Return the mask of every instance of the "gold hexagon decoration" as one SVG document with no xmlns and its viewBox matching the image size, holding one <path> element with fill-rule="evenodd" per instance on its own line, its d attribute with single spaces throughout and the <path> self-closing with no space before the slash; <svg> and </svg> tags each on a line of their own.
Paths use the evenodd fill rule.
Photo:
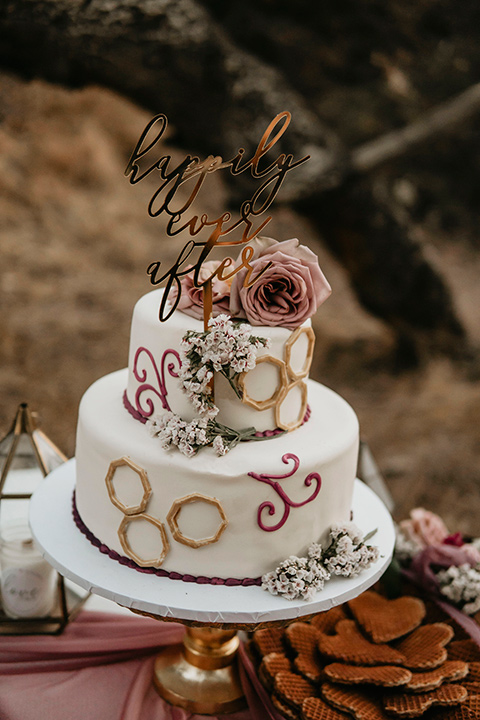
<svg viewBox="0 0 480 720">
<path fill-rule="evenodd" d="M 290 384 L 275 406 L 275 424 L 281 429 L 287 431 L 291 431 L 296 429 L 302 425 L 305 415 L 307 407 L 308 393 L 307 385 L 304 380 L 300 379 Z M 292 390 L 297 387 L 299 387 L 301 392 L 301 407 L 297 419 L 290 423 L 283 423 L 281 419 L 281 409 L 282 405 Z"/>
<path fill-rule="evenodd" d="M 175 540 L 183 544 L 193 548 L 197 548 L 217 542 L 228 525 L 228 520 L 221 504 L 218 499 L 204 495 L 200 493 L 192 493 L 174 501 L 167 515 L 167 519 L 170 529 Z M 178 526 L 178 521 L 183 505 L 196 502 L 203 502 L 213 505 L 218 511 L 221 521 L 217 530 L 213 536 L 207 538 L 197 539 L 186 537 L 180 530 Z"/>
<path fill-rule="evenodd" d="M 106 484 L 109 497 L 113 505 L 119 509 L 123 513 L 128 516 L 136 515 L 145 511 L 152 492 L 151 486 L 146 471 L 135 463 L 128 457 L 124 457 L 114 460 L 110 464 L 105 479 Z M 119 498 L 116 493 L 114 482 L 114 477 L 118 467 L 127 466 L 137 475 L 141 483 L 143 490 L 141 501 L 136 505 L 125 505 Z"/>
<path fill-rule="evenodd" d="M 294 380 L 299 380 L 307 376 L 311 366 L 313 355 L 315 340 L 315 335 L 313 329 L 310 327 L 298 327 L 291 335 L 285 344 L 285 360 L 290 378 Z M 292 349 L 299 339 L 304 333 L 307 337 L 307 349 L 305 357 L 305 361 L 303 367 L 299 372 L 295 372 L 291 366 Z"/>
<path fill-rule="evenodd" d="M 247 405 L 257 410 L 265 410 L 274 406 L 277 402 L 288 381 L 285 363 L 279 359 L 269 355 L 263 355 L 256 360 L 256 366 L 262 363 L 270 363 L 278 368 L 278 384 L 272 395 L 268 398 L 260 401 L 249 396 L 245 384 L 245 377 L 247 373 L 253 371 L 246 371 L 240 374 L 237 381 L 239 389 L 242 394 L 242 402 Z"/>
<path fill-rule="evenodd" d="M 165 528 L 162 522 L 155 518 L 145 513 L 141 513 L 133 516 L 124 516 L 118 530 L 118 534 L 121 545 L 126 555 L 137 563 L 140 567 L 155 567 L 157 568 L 161 566 L 170 548 Z M 145 521 L 151 524 L 159 530 L 162 546 L 162 550 L 159 556 L 155 558 L 142 558 L 133 551 L 128 539 L 128 529 L 131 524 L 140 521 Z"/>
</svg>

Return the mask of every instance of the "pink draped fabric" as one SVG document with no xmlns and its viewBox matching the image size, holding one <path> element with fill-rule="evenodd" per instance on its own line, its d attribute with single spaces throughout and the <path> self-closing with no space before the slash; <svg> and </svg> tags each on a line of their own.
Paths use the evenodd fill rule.
<svg viewBox="0 0 480 720">
<path fill-rule="evenodd" d="M 60 636 L 0 636 L 0 720 L 146 720 L 195 720 L 202 717 L 170 706 L 157 695 L 152 683 L 153 665 L 156 653 L 161 646 L 177 643 L 181 640 L 185 628 L 178 624 L 158 622 L 152 619 L 88 611 L 84 611 Z M 225 717 L 236 720 L 278 720 L 278 716 L 270 705 L 268 696 L 261 697 L 261 688 L 244 651 L 240 653 L 242 681 L 248 703 L 248 709 Z"/>
</svg>

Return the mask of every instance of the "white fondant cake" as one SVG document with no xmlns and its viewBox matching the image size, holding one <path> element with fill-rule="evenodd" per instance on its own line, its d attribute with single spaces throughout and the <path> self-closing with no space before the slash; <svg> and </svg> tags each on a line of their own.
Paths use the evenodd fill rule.
<svg viewBox="0 0 480 720">
<path fill-rule="evenodd" d="M 258 352 L 267 358 L 244 377 L 245 396 L 254 404 L 243 404 L 223 379 L 215 377 L 215 401 L 219 408 L 219 421 L 238 430 L 253 425 L 259 432 L 273 434 L 280 418 L 283 425 L 302 424 L 296 430 L 265 439 L 241 443 L 219 458 L 210 446 L 203 448 L 194 457 L 185 457 L 176 448 L 167 453 L 145 427 L 145 417 L 172 411 L 189 420 L 194 414 L 178 383 L 180 341 L 187 330 L 203 330 L 202 323 L 178 311 L 165 323 L 158 322 L 159 290 L 142 297 L 134 310 L 128 368 L 99 379 L 85 394 L 80 405 L 76 450 L 77 468 L 76 504 L 82 525 L 107 549 L 136 562 L 141 567 L 156 567 L 178 576 L 230 579 L 256 579 L 290 555 L 304 555 L 309 544 L 325 538 L 331 524 L 349 521 L 358 450 L 358 423 L 354 411 L 340 396 L 318 383 L 306 379 L 309 367 L 310 321 L 293 331 L 274 327 L 254 327 L 254 335 L 272 338 L 271 346 Z M 309 411 L 303 424 L 302 404 L 307 387 Z M 255 410 L 254 403 L 270 406 L 262 410 Z"/>
<path fill-rule="evenodd" d="M 179 573 L 226 578 L 258 577 L 292 554 L 303 554 L 309 544 L 324 535 L 332 523 L 349 521 L 358 450 L 358 424 L 354 412 L 342 398 L 322 385 L 309 380 L 309 395 L 312 411 L 310 420 L 296 431 L 260 442 L 241 443 L 224 456 L 218 458 L 211 448 L 206 448 L 190 459 L 177 451 L 164 452 L 144 427 L 123 408 L 122 397 L 127 372 L 123 370 L 100 379 L 85 393 L 80 407 L 77 442 L 77 505 L 80 516 L 89 529 L 110 548 L 125 555 L 117 533 L 125 514 L 111 503 L 105 482 L 110 462 L 126 456 L 146 471 L 152 491 L 146 513 L 163 523 L 170 546 L 161 568 Z M 217 499 L 225 514 L 228 524 L 216 542 L 195 548 L 174 540 L 167 518 L 175 502 L 194 493 Z M 181 511 L 178 524 L 183 536 L 195 539 L 213 537 L 222 521 L 216 507 L 199 499 Z M 147 561 L 158 557 L 161 551 L 160 533 L 147 522 L 138 523 L 131 545 L 137 555 Z M 281 476 L 293 471 L 295 461 L 281 462 L 288 453 L 299 458 L 298 470 L 288 478 L 277 481 L 286 497 L 295 505 L 304 502 L 316 492 L 316 480 L 306 487 L 305 480 L 310 473 L 319 473 L 322 485 L 314 500 L 299 507 L 289 506 L 272 486 L 253 477 L 247 473 Z M 123 477 L 118 477 L 118 494 L 125 505 L 138 505 L 143 493 L 142 486 L 131 468 L 123 466 Z M 271 502 L 276 510 L 270 516 L 267 507 L 261 512 L 259 526 L 259 510 L 265 502 Z M 268 530 L 280 522 L 288 507 L 290 511 L 283 525 L 275 531 Z"/>
</svg>

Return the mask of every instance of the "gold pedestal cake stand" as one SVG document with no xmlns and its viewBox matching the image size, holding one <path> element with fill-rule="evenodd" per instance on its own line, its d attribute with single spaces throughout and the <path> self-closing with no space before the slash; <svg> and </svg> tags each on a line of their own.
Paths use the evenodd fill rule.
<svg viewBox="0 0 480 720">
<path fill-rule="evenodd" d="M 225 630 L 208 627 L 202 628 L 187 628 L 183 644 L 167 648 L 159 654 L 155 662 L 153 681 L 158 692 L 167 702 L 198 714 L 222 714 L 240 710 L 246 705 L 238 670 L 237 653 L 239 645 L 237 630 Z"/>
<path fill-rule="evenodd" d="M 71 515 L 72 495 L 75 483 L 75 461 L 71 460 L 54 470 L 39 486 L 30 501 L 30 521 L 34 537 L 44 556 L 61 574 L 87 590 L 109 599 L 138 614 L 169 622 L 179 622 L 187 626 L 183 644 L 165 648 L 159 655 L 155 663 L 154 683 L 160 695 L 170 703 L 200 714 L 220 714 L 241 709 L 245 702 L 237 668 L 238 630 L 252 631 L 268 624 L 285 625 L 292 621 L 324 611 L 356 597 L 379 579 L 388 565 L 393 553 L 395 538 L 393 523 L 389 513 L 379 498 L 361 481 L 357 480 L 354 487 L 353 509 L 355 522 L 365 533 L 377 529 L 373 541 L 380 549 L 380 559 L 356 578 L 333 578 L 312 601 L 289 601 L 269 594 L 257 586 L 245 587 L 218 585 L 200 585 L 139 573 L 112 560 L 92 545 L 77 528 Z"/>
</svg>

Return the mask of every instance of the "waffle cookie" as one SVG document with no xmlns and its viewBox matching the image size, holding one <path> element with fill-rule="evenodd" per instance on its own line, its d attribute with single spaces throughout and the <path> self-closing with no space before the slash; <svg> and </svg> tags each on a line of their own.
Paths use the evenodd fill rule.
<svg viewBox="0 0 480 720">
<path fill-rule="evenodd" d="M 256 631 L 253 636 L 253 645 L 258 654 L 262 657 L 273 652 L 278 653 L 283 653 L 285 648 L 283 641 L 283 628 L 271 627 L 273 628 L 266 628 Z"/>
<path fill-rule="evenodd" d="M 298 720 L 298 712 L 290 707 L 279 697 L 274 693 L 273 693 L 271 697 L 272 703 L 276 709 L 282 716 L 291 720 Z"/>
<path fill-rule="evenodd" d="M 412 673 L 408 670 L 402 667 L 386 665 L 369 667 L 350 665 L 342 663 L 334 663 L 324 667 L 324 675 L 329 681 L 343 685 L 373 685 L 388 688 L 395 687 L 406 686 L 412 678 Z"/>
<path fill-rule="evenodd" d="M 426 614 L 425 604 L 417 597 L 403 597 L 390 601 L 374 591 L 367 591 L 347 604 L 357 623 L 372 641 L 376 643 L 386 643 L 407 635 L 420 625 Z"/>
<path fill-rule="evenodd" d="M 333 708 L 320 698 L 312 697 L 307 699 L 303 702 L 302 709 L 302 714 L 301 716 L 302 720 L 345 720 L 350 716 Z"/>
<path fill-rule="evenodd" d="M 460 659 L 470 663 L 471 662 L 480 662 L 480 649 L 473 639 L 467 638 L 469 639 L 453 640 L 448 647 L 448 655 L 449 659 Z"/>
<path fill-rule="evenodd" d="M 318 614 L 312 617 L 311 621 L 311 625 L 315 627 L 320 632 L 324 634 L 333 634 L 336 626 L 339 621 L 346 618 L 347 616 L 343 605 L 334 607 L 327 611 Z"/>
<path fill-rule="evenodd" d="M 346 619 L 338 622 L 336 626 L 336 635 L 319 634 L 318 647 L 321 653 L 332 659 L 358 665 L 373 665 L 386 664 L 401 665 L 405 659 L 402 653 L 386 644 L 372 643 L 365 638 L 354 621 Z"/>
<path fill-rule="evenodd" d="M 263 657 L 258 668 L 258 676 L 263 685 L 268 689 L 273 689 L 275 677 L 279 672 L 291 671 L 292 667 L 291 662 L 284 653 L 268 653 Z"/>
<path fill-rule="evenodd" d="M 415 630 L 398 644 L 396 646 L 397 650 L 405 657 L 404 664 L 410 669 L 429 669 L 434 668 L 442 664 L 447 658 L 447 650 L 445 646 L 451 640 L 454 634 L 452 627 L 443 623 L 432 623 L 420 627 Z"/>
<path fill-rule="evenodd" d="M 278 712 L 291 720 L 392 720 L 404 718 L 420 718 L 424 720 L 480 720 L 480 650 L 442 610 L 428 602 L 426 615 L 415 628 L 413 618 L 409 618 L 410 630 L 400 636 L 407 626 L 406 620 L 398 623 L 395 630 L 379 630 L 386 621 L 402 610 L 411 611 L 416 623 L 423 610 L 417 598 L 404 598 L 415 601 L 399 604 L 368 590 L 358 604 L 354 601 L 303 621 L 293 622 L 288 628 L 271 633 L 259 630 L 253 637 L 259 678 L 267 689 Z M 373 610 L 378 610 L 384 617 L 374 628 Z M 378 641 L 389 634 L 396 636 L 392 640 Z M 265 653 L 270 648 L 276 648 L 275 652 Z"/>
<path fill-rule="evenodd" d="M 457 705 L 464 702 L 468 698 L 468 693 L 466 689 L 460 685 L 447 684 L 428 693 L 397 693 L 384 699 L 384 707 L 387 713 L 397 718 L 417 718 L 422 716 L 430 707 L 437 705 Z"/>
<path fill-rule="evenodd" d="M 307 623 L 299 622 L 294 622 L 285 629 L 285 634 L 288 644 L 297 655 L 315 656 L 317 652 L 317 644 L 320 632 L 315 627 Z"/>
<path fill-rule="evenodd" d="M 300 713 L 304 699 L 317 695 L 315 687 L 312 683 L 294 672 L 282 671 L 275 676 L 274 687 L 275 695 L 286 705 Z"/>
<path fill-rule="evenodd" d="M 359 690 L 352 691 L 351 689 L 327 683 L 323 683 L 321 690 L 322 696 L 328 703 L 337 709 L 348 714 L 358 720 L 391 720 L 385 711 L 377 694 L 369 693 Z"/>
<path fill-rule="evenodd" d="M 469 694 L 465 702 L 466 707 L 474 713 L 476 718 L 480 718 L 480 693 L 478 694 Z"/>
<path fill-rule="evenodd" d="M 410 681 L 406 684 L 405 689 L 414 692 L 425 692 L 430 691 L 440 686 L 447 681 L 457 681 L 465 678 L 469 672 L 469 665 L 463 661 L 457 660 L 458 661 L 447 660 L 443 664 L 432 670 L 425 672 L 412 672 Z"/>
<path fill-rule="evenodd" d="M 285 633 L 286 639 L 295 656 L 293 663 L 296 670 L 304 677 L 315 682 L 319 680 L 321 676 L 321 665 L 317 647 L 319 632 L 316 627 L 310 624 L 302 622 L 295 622 L 286 628 Z"/>
</svg>

